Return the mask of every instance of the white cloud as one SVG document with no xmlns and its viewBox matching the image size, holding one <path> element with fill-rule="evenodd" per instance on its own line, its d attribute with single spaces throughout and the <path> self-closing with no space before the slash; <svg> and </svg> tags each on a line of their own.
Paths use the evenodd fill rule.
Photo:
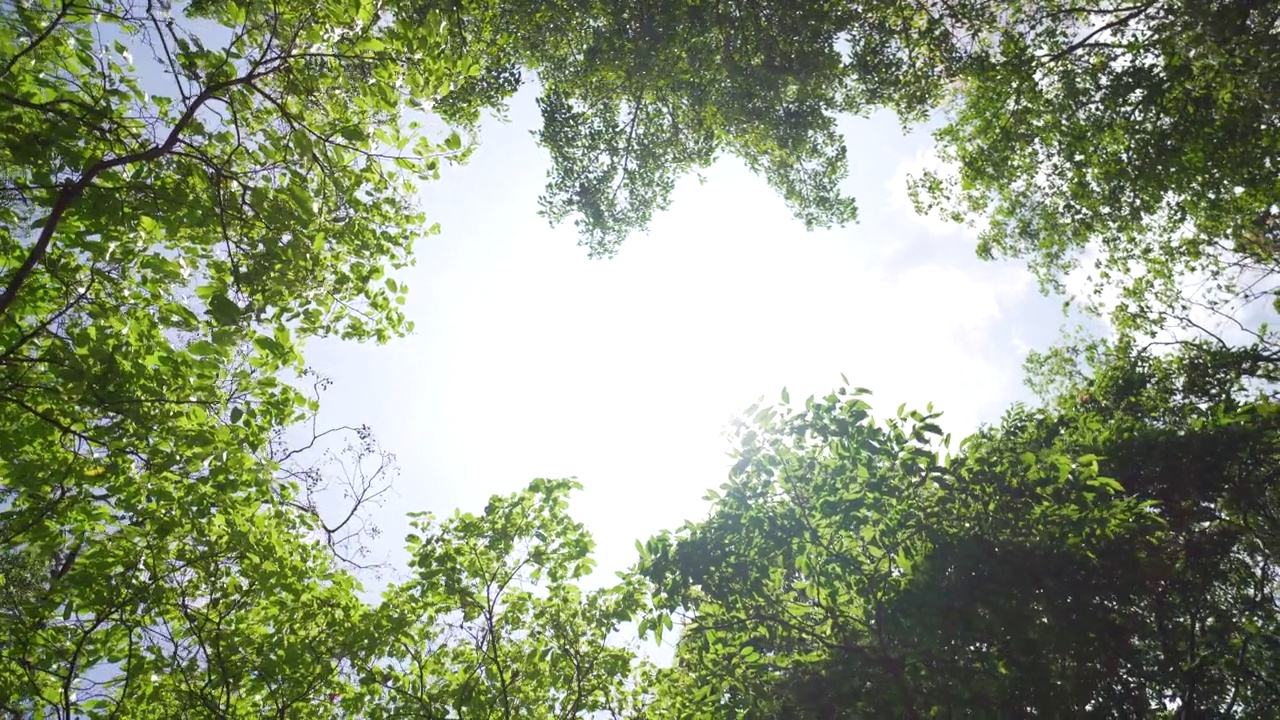
<svg viewBox="0 0 1280 720">
<path fill-rule="evenodd" d="M 893 286 L 907 290 L 908 299 L 900 306 L 906 316 L 921 318 L 943 329 L 963 330 L 971 337 L 987 330 L 1002 318 L 1002 308 L 1017 302 L 1026 296 L 1032 284 L 1029 274 L 1016 272 L 998 273 L 979 273 L 951 266 L 921 265 L 909 269 L 893 281 Z"/>
</svg>

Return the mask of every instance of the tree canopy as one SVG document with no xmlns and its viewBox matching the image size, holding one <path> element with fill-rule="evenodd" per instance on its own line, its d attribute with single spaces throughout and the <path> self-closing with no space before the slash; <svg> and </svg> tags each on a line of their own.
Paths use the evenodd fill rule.
<svg viewBox="0 0 1280 720">
<path fill-rule="evenodd" d="M 835 125 L 838 115 L 892 109 L 910 127 L 934 119 L 938 152 L 949 168 L 914 179 L 919 209 L 981 226 L 979 254 L 1026 258 L 1047 288 L 1061 288 L 1064 275 L 1078 267 L 1092 272 L 1094 290 L 1118 290 L 1123 300 L 1116 319 L 1150 330 L 1185 317 L 1188 302 L 1220 309 L 1272 295 L 1280 197 L 1280 122 L 1276 119 L 1280 10 L 1273 2 L 1168 0 L 996 5 L 985 2 L 825 2 L 655 0 L 650 2 L 476 3 L 459 5 L 464 36 L 496 53 L 461 95 L 488 98 L 516 89 L 524 67 L 540 81 L 544 124 L 538 135 L 554 160 L 545 206 L 552 219 L 575 218 L 594 253 L 607 254 L 667 203 L 676 178 L 727 153 L 765 176 L 808 227 L 853 221 L 855 206 L 839 189 L 853 162 Z"/>
<path fill-rule="evenodd" d="M 8 559 L 22 579 L 6 598 L 0 704 L 10 709 L 40 707 L 70 718 L 91 670 L 117 666 L 108 694 L 131 702 L 100 715 L 160 717 L 188 707 L 230 713 L 222 689 L 231 683 L 249 694 L 270 687 L 278 704 L 329 675 L 298 664 L 287 642 L 268 648 L 280 617 L 347 612 L 354 601 L 352 579 L 326 564 L 307 536 L 344 537 L 338 522 L 328 526 L 309 496 L 322 479 L 299 464 L 280 432 L 314 415 L 315 400 L 288 380 L 306 376 L 297 346 L 310 335 L 384 339 L 409 327 L 398 305 L 404 290 L 384 274 L 409 262 L 412 241 L 429 231 L 410 196 L 415 179 L 433 176 L 442 159 L 463 152 L 458 136 L 409 146 L 400 120 L 472 70 L 440 28 L 401 8 L 354 2 L 191 3 L 187 4 L 58 1 L 9 3 L 0 12 L 0 283 L 0 526 Z M 266 654 L 257 664 L 235 660 L 256 642 Z"/>
<path fill-rule="evenodd" d="M 1256 0 L 1041 3 L 731 0 L 559 0 L 553 3 L 395 0 L 17 0 L 0 5 L 0 709 L 13 718 L 811 718 L 989 716 L 1262 717 L 1279 705 L 1277 343 L 1264 327 L 1244 346 L 1211 335 L 1170 349 L 1141 344 L 1155 331 L 1195 323 L 1193 306 L 1222 314 L 1277 292 L 1280 5 Z M 573 221 L 591 255 L 608 256 L 669 203 L 676 181 L 728 154 L 762 175 L 808 228 L 844 224 L 857 216 L 840 184 L 855 165 L 836 126 L 840 116 L 890 109 L 909 127 L 931 121 L 946 170 L 922 175 L 913 186 L 921 210 L 980 225 L 979 253 L 1026 258 L 1048 289 L 1095 256 L 1095 289 L 1117 294 L 1116 338 L 1034 355 L 1031 380 L 1045 397 L 954 445 L 933 408 L 873 420 L 867 391 L 848 387 L 802 404 L 752 408 L 735 428 L 736 464 L 705 518 L 640 544 L 637 566 L 610 583 L 594 581 L 590 534 L 567 513 L 574 480 L 539 480 L 471 515 L 416 516 L 408 570 L 376 600 L 361 596 L 359 543 L 394 464 L 364 427 L 319 428 L 316 409 L 326 382 L 307 368 L 301 350 L 310 337 L 382 342 L 410 331 L 401 278 L 418 240 L 436 231 L 415 192 L 471 152 L 477 122 L 535 79 L 551 172 L 542 208 L 552 222 Z M 667 637 L 677 646 L 669 668 L 641 662 L 640 639 Z M 349 502 L 335 513 L 323 500 L 336 484 Z M 342 463 L 324 448 L 339 436 L 350 442 Z"/>
<path fill-rule="evenodd" d="M 6 202 L 52 210 L 59 196 L 84 209 L 111 175 L 189 164 L 196 172 L 177 193 L 205 192 L 217 198 L 201 219 L 234 235 L 269 209 L 247 187 L 291 182 L 289 194 L 276 199 L 314 223 L 355 220 L 350 231 L 318 244 L 329 254 L 355 248 L 399 258 L 422 224 L 400 195 L 402 177 L 385 171 L 390 160 L 405 172 L 433 174 L 442 156 L 465 152 L 460 137 L 411 147 L 401 112 L 420 109 L 465 129 L 536 78 L 544 123 L 536 135 L 553 159 L 543 210 L 554 221 L 573 220 L 592 254 L 608 255 L 669 202 L 676 179 L 730 154 L 764 176 L 808 227 L 845 224 L 857 218 L 853 201 L 840 190 L 851 160 L 835 122 L 840 115 L 890 109 L 909 126 L 939 118 L 938 149 L 956 172 L 916 178 L 920 209 L 983 225 L 980 253 L 1026 257 L 1050 287 L 1092 251 L 1101 255 L 1094 279 L 1125 290 L 1127 318 L 1168 321 L 1167 305 L 1190 294 L 1184 282 L 1207 275 L 1224 286 L 1201 292 L 1211 304 L 1269 295 L 1272 271 L 1276 208 L 1276 7 L 1260 2 L 1043 3 L 1007 8 L 981 3 L 793 3 L 774 0 L 516 3 L 470 0 L 449 3 L 336 1 L 298 19 L 330 45 L 320 52 L 289 23 L 261 24 L 302 11 L 287 4 L 195 3 L 178 13 L 161 4 L 115 12 L 109 2 L 18 5 L 5 24 L 15 51 L 7 73 L 12 166 L 21 168 Z M 240 286 L 257 293 L 284 261 L 316 282 L 320 250 L 287 244 L 268 253 L 240 240 Z M 24 79 L 46 59 L 58 57 L 73 29 L 102 28 L 102 63 L 90 62 L 97 38 L 82 34 L 78 61 L 49 77 L 102 79 L 73 91 L 79 106 L 49 99 L 59 81 Z M 370 281 L 367 253 L 350 274 L 333 279 L 338 297 Z M 323 193 L 271 165 L 293 151 L 303 155 L 293 173 L 317 184 L 341 181 Z M 356 214 L 337 200 L 349 191 L 390 204 Z M 289 315 L 285 298 L 257 297 L 252 312 Z M 318 289 L 319 311 L 351 314 Z M 173 80 L 157 92 L 138 85 L 140 75 Z M 137 126 L 103 125 L 113 112 Z M 102 138 L 102 148 L 81 143 L 85 131 Z M 62 194 L 61 173 L 81 172 Z M 387 235 L 356 241 L 381 224 Z M 66 143 L 29 143 L 35 137 L 59 138 Z M 141 58 L 133 71 L 120 52 Z M 162 187 L 147 202 L 165 202 Z"/>
<path fill-rule="evenodd" d="M 821 718 L 990 716 L 995 717 L 1232 717 L 1266 715 L 1276 704 L 1277 498 L 1273 480 L 1278 441 L 1274 395 L 1250 392 L 1241 384 L 1244 355 L 1198 346 L 1168 359 L 1112 347 L 1083 383 L 1043 408 L 1018 407 L 949 454 L 934 413 L 902 412 L 880 424 L 872 419 L 862 391 L 841 389 L 802 408 L 762 408 L 738 428 L 739 460 L 707 519 L 647 542 L 639 570 L 656 584 L 655 611 L 684 617 L 677 657 L 672 716 Z"/>
</svg>

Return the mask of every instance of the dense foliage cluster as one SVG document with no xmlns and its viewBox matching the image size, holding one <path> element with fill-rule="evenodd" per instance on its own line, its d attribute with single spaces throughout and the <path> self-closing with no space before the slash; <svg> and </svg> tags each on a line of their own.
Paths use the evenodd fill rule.
<svg viewBox="0 0 1280 720">
<path fill-rule="evenodd" d="M 909 125 L 936 118 L 938 152 L 955 170 L 914 178 L 919 209 L 982 225 L 981 254 L 1025 258 L 1049 288 L 1082 263 L 1093 274 L 1095 291 L 1117 290 L 1124 300 L 1116 318 L 1149 330 L 1185 318 L 1190 303 L 1218 309 L 1273 296 L 1280 225 L 1280 5 L 1258 0 L 1047 1 L 1034 3 L 756 0 L 570 1 L 548 4 L 461 2 L 464 35 L 496 53 L 469 87 L 491 93 L 517 88 L 522 66 L 541 82 L 544 125 L 539 136 L 555 162 L 545 204 L 553 220 L 575 216 L 592 251 L 606 254 L 666 203 L 676 177 L 729 153 L 765 176 L 809 227 L 853 221 L 856 208 L 838 187 L 852 161 L 834 124 L 840 114 L 889 109 Z"/>
<path fill-rule="evenodd" d="M 1086 381 L 1042 408 L 1018 407 L 949 454 L 933 414 L 905 413 L 877 425 L 859 391 L 840 391 L 803 408 L 763 409 L 739 429 L 740 460 L 708 519 L 648 542 L 639 570 L 656 583 L 655 609 L 686 617 L 676 666 L 686 690 L 673 694 L 674 717 L 842 717 L 1263 717 L 1280 701 L 1276 685 L 1278 497 L 1272 481 L 1280 454 L 1276 398 L 1245 389 L 1240 367 L 1257 358 L 1196 345 L 1176 357 L 1160 358 L 1123 348 L 1109 348 Z"/>
<path fill-rule="evenodd" d="M 15 718 L 512 718 L 1268 717 L 1280 706 L 1280 498 L 1272 481 L 1280 464 L 1279 350 L 1267 328 L 1244 324 L 1252 344 L 1232 345 L 1211 332 L 1170 349 L 1144 343 L 1161 330 L 1193 328 L 1276 294 L 1280 204 L 1280 4 L 1258 0 L 1162 0 L 1080 3 L 723 0 L 501 2 L 497 0 L 14 0 L 0 4 L 0 714 Z M 867 391 L 850 387 L 803 403 L 751 409 L 735 430 L 737 463 L 706 518 L 640 543 L 638 564 L 605 588 L 590 580 L 592 539 L 567 513 L 572 480 L 540 480 L 474 514 L 417 518 L 408 576 L 370 603 L 357 583 L 363 523 L 386 481 L 388 461 L 364 428 L 316 428 L 318 391 L 300 352 L 308 337 L 384 341 L 412 328 L 401 309 L 406 288 L 386 274 L 411 263 L 414 241 L 437 230 L 416 204 L 416 188 L 470 153 L 469 130 L 535 79 L 543 123 L 536 135 L 553 160 L 542 209 L 551 221 L 573 220 L 591 254 L 609 255 L 667 204 L 677 179 L 730 154 L 764 177 L 808 228 L 853 222 L 857 209 L 840 187 L 851 165 L 837 118 L 889 108 L 908 125 L 936 119 L 939 154 L 949 167 L 915 179 L 919 209 L 982 225 L 979 253 L 1025 258 L 1051 289 L 1082 262 L 1093 262 L 1096 292 L 1114 297 L 1115 340 L 1056 348 L 1030 363 L 1043 399 L 954 444 L 932 409 L 873 420 Z M 639 660 L 641 640 L 675 639 L 674 663 L 661 668 Z M 351 463 L 326 462 L 317 439 L 347 435 Z M 321 498 L 337 483 L 353 505 L 332 514 Z"/>
</svg>

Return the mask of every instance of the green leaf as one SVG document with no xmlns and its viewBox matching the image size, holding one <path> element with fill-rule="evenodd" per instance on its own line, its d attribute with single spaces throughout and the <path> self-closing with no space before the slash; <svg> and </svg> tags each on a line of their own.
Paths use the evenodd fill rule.
<svg viewBox="0 0 1280 720">
<path fill-rule="evenodd" d="M 1090 481 L 1090 484 L 1100 487 L 1104 487 L 1113 492 L 1118 493 L 1124 492 L 1124 487 L 1115 479 L 1107 477 L 1097 476 Z"/>
<path fill-rule="evenodd" d="M 207 304 L 210 316 L 216 322 L 225 326 L 236 325 L 240 320 L 242 312 L 241 308 L 223 294 L 213 294 L 208 299 Z"/>
<path fill-rule="evenodd" d="M 198 357 L 203 357 L 220 356 L 222 352 L 219 346 L 208 340 L 201 339 L 191 343 L 188 347 L 189 352 Z"/>
</svg>

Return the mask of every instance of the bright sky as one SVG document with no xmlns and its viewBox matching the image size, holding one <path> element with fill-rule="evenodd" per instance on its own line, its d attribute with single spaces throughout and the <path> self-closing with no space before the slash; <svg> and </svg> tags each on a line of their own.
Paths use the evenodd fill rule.
<svg viewBox="0 0 1280 720">
<path fill-rule="evenodd" d="M 860 203 L 861 222 L 835 231 L 807 233 L 765 183 L 729 159 L 710 169 L 702 186 L 692 177 L 679 186 L 670 209 L 610 260 L 588 260 L 571 227 L 552 229 L 535 213 L 548 162 L 529 134 L 539 119 L 527 90 L 513 104 L 509 123 L 488 123 L 469 165 L 451 169 L 424 193 L 423 203 L 444 232 L 417 248 L 417 267 L 401 276 L 411 288 L 408 312 L 417 325 L 412 337 L 384 346 L 313 342 L 307 352 L 312 365 L 336 381 L 323 400 L 325 422 L 369 425 L 401 465 L 394 496 L 377 517 L 385 533 L 375 550 L 395 556 L 407 528 L 405 511 L 481 510 L 490 494 L 516 491 L 534 477 L 577 476 L 586 489 L 574 499 L 573 512 L 595 533 L 602 570 L 621 570 L 633 561 L 635 540 L 705 514 L 702 492 L 725 481 L 728 446 L 722 435 L 731 417 L 761 396 L 775 402 L 786 385 L 794 402 L 835 388 L 844 372 L 853 384 L 871 388 L 880 413 L 933 400 L 956 437 L 997 416 L 1013 401 L 1026 397 L 1020 367 L 1026 349 L 1050 345 L 1063 322 L 1060 299 L 1043 298 L 1021 265 L 979 262 L 971 232 L 916 217 L 906 199 L 904 175 L 927 160 L 932 141 L 923 133 L 904 137 L 892 116 L 848 120 L 845 127 L 855 168 L 848 187 Z"/>
</svg>

